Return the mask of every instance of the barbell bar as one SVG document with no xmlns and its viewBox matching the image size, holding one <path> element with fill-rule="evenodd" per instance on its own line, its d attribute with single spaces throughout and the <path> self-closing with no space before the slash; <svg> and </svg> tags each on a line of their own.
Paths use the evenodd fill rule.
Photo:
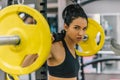
<svg viewBox="0 0 120 80">
<path fill-rule="evenodd" d="M 19 45 L 20 41 L 20 37 L 18 36 L 0 36 L 0 45 Z"/>
</svg>

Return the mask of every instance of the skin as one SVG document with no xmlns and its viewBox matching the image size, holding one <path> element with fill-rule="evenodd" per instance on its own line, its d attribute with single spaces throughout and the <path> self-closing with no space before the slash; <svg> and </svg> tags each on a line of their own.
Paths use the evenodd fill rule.
<svg viewBox="0 0 120 80">
<path fill-rule="evenodd" d="M 72 21 L 72 22 L 68 27 L 65 23 L 64 26 L 64 28 L 66 32 L 66 35 L 64 39 L 70 51 L 74 58 L 76 58 L 75 53 L 75 48 L 74 48 L 77 43 L 80 42 L 85 34 L 85 32 L 87 28 L 87 23 L 86 19 L 80 17 L 76 19 Z M 61 41 L 53 43 L 51 50 L 51 53 L 48 59 L 47 64 L 50 66 L 55 66 L 59 65 L 64 61 L 65 57 L 65 51 L 63 45 Z M 70 78 L 62 78 L 56 77 L 49 75 L 48 78 L 48 80 L 77 80 L 77 79 L 76 77 Z"/>
<path fill-rule="evenodd" d="M 30 17 L 28 17 L 25 21 L 26 24 L 34 24 L 34 19 Z"/>
</svg>

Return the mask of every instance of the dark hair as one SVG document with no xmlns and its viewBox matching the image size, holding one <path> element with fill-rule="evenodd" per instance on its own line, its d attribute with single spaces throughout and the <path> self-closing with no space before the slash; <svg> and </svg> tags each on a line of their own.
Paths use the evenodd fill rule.
<svg viewBox="0 0 120 80">
<path fill-rule="evenodd" d="M 56 42 L 61 41 L 65 36 L 65 32 L 66 34 L 65 30 L 61 30 L 61 33 L 53 33 L 54 40 L 53 43 Z"/>
<path fill-rule="evenodd" d="M 66 8 L 63 10 L 62 17 L 63 18 L 65 24 L 69 26 L 71 24 L 74 19 L 78 18 L 78 17 L 81 17 L 86 19 L 88 23 L 88 19 L 87 19 L 88 17 L 87 17 L 86 13 L 84 11 L 82 8 L 79 4 L 72 4 L 67 6 Z M 66 33 L 65 30 L 62 30 L 61 33 L 58 33 L 53 35 L 55 39 L 55 41 L 54 42 L 62 40 L 65 37 L 65 33 Z M 55 35 L 55 36 L 54 35 Z"/>
<path fill-rule="evenodd" d="M 80 17 L 85 18 L 88 22 L 87 17 L 87 15 L 86 14 L 82 8 L 79 4 L 73 4 L 69 5 L 63 10 L 62 17 L 64 21 L 64 23 L 68 25 L 69 26 L 72 21 L 77 18 Z"/>
</svg>

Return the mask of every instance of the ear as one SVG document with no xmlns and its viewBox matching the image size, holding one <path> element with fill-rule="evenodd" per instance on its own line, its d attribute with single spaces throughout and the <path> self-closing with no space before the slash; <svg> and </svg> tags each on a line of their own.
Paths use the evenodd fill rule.
<svg viewBox="0 0 120 80">
<path fill-rule="evenodd" d="M 64 24 L 64 30 L 67 31 L 68 27 L 68 25 L 66 24 Z"/>
</svg>

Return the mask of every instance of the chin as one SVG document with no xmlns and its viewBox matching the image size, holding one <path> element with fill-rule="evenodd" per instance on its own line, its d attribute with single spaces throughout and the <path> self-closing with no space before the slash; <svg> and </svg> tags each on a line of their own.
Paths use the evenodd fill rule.
<svg viewBox="0 0 120 80">
<path fill-rule="evenodd" d="M 76 43 L 78 43 L 82 41 L 83 40 L 77 40 Z"/>
</svg>

